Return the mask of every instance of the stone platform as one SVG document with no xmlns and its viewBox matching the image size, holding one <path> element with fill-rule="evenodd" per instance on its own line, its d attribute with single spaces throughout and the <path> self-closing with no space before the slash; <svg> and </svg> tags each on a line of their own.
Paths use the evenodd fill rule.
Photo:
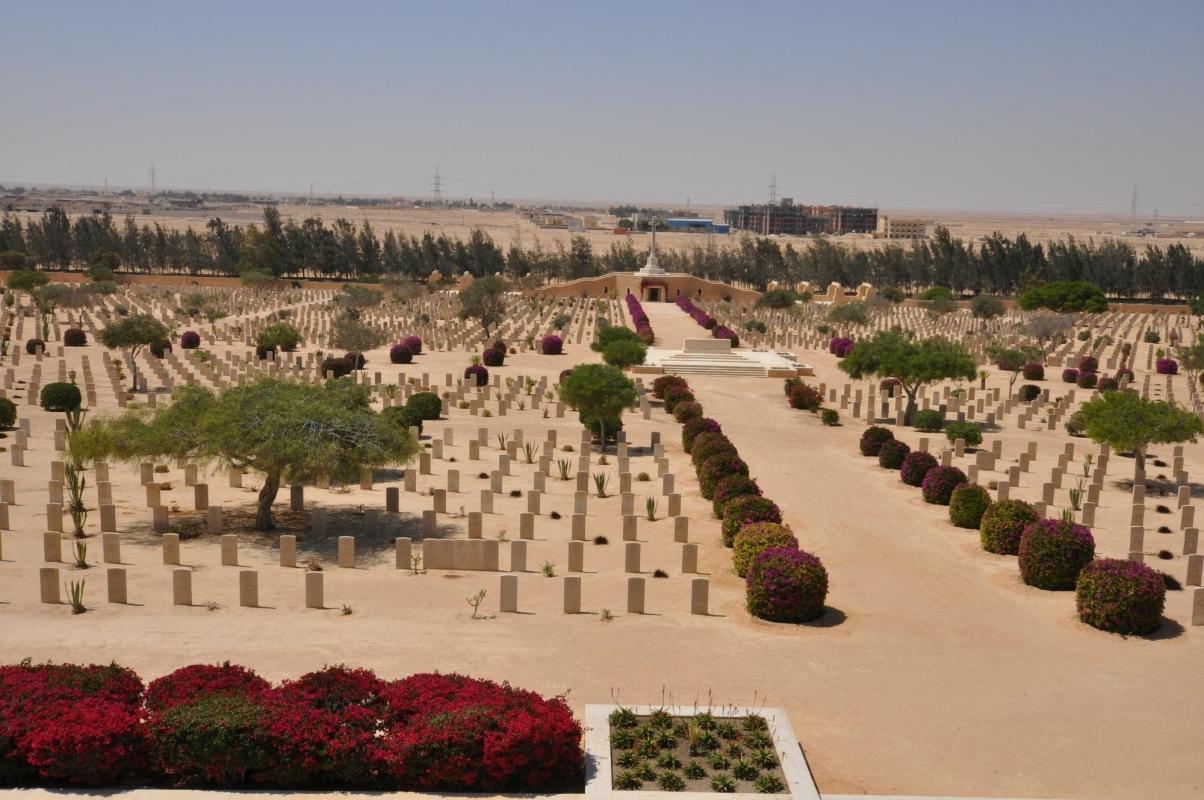
<svg viewBox="0 0 1204 800">
<path fill-rule="evenodd" d="M 793 377 L 799 375 L 812 375 L 813 371 L 808 365 L 796 363 L 792 354 L 731 348 L 731 343 L 725 339 L 685 339 L 681 350 L 658 348 L 649 348 L 644 364 L 636 368 L 635 372 L 647 374 L 714 375 L 741 377 Z"/>
</svg>

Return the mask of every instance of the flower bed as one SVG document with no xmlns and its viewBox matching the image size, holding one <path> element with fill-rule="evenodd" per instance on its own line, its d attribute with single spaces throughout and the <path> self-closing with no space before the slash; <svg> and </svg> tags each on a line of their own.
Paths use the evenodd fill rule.
<svg viewBox="0 0 1204 800">
<path fill-rule="evenodd" d="M 593 800 L 635 792 L 676 791 L 712 795 L 716 793 L 772 794 L 819 800 L 819 795 L 804 757 L 786 716 L 780 709 L 751 709 L 732 706 L 690 709 L 587 705 L 587 750 L 594 767 L 586 787 L 586 800 Z"/>
<path fill-rule="evenodd" d="M 654 344 L 655 336 L 647 315 L 637 297 L 629 293 L 625 298 L 634 328 L 641 341 L 646 345 Z"/>
<path fill-rule="evenodd" d="M 694 304 L 688 297 L 680 296 L 675 301 L 677 306 L 688 314 L 704 329 L 711 331 L 713 338 L 730 340 L 732 349 L 739 347 L 740 341 L 737 333 L 729 328 L 719 324 L 717 320 L 700 307 Z"/>
<path fill-rule="evenodd" d="M 0 667 L 0 785 L 48 784 L 97 787 L 136 784 L 200 787 L 357 788 L 492 792 L 556 792 L 579 787 L 584 763 L 580 728 L 564 700 L 458 675 L 418 674 L 390 683 L 365 670 L 332 666 L 273 687 L 244 668 L 228 665 L 191 665 L 153 682 L 145 691 L 136 674 L 116 666 L 22 665 Z"/>
</svg>

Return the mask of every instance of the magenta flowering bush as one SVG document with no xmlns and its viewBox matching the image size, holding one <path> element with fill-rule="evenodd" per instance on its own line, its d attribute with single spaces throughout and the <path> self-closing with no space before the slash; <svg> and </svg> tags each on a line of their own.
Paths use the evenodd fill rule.
<svg viewBox="0 0 1204 800">
<path fill-rule="evenodd" d="M 351 366 L 352 370 L 361 370 L 365 367 L 367 360 L 363 353 L 352 351 L 348 351 L 343 357 Z"/>
<path fill-rule="evenodd" d="M 540 352 L 544 355 L 558 355 L 562 354 L 563 348 L 563 339 L 559 336 L 555 334 L 548 334 L 541 339 L 540 346 Z"/>
<path fill-rule="evenodd" d="M 1062 373 L 1062 380 L 1066 383 L 1076 383 L 1079 376 L 1079 370 L 1074 368 L 1065 368 Z"/>
<path fill-rule="evenodd" d="M 889 429 L 881 426 L 871 426 L 864 431 L 860 439 L 859 446 L 862 456 L 873 457 L 878 456 L 881 448 L 885 443 L 894 440 L 893 432 Z"/>
<path fill-rule="evenodd" d="M 909 445 L 902 441 L 893 439 L 883 442 L 878 452 L 878 460 L 880 467 L 893 470 L 899 470 L 907 456 L 911 451 Z"/>
<path fill-rule="evenodd" d="M 727 503 L 722 524 L 722 534 L 723 542 L 726 547 L 731 547 L 737 534 L 743 526 L 755 522 L 782 522 L 780 509 L 773 501 L 760 496 L 746 495 L 735 498 Z"/>
<path fill-rule="evenodd" d="M 1097 383 L 1096 388 L 1101 392 L 1115 391 L 1119 388 L 1119 384 L 1116 378 L 1110 377 L 1100 377 Z"/>
<path fill-rule="evenodd" d="M 415 335 L 411 335 L 403 339 L 402 342 L 410 351 L 412 355 L 421 355 L 423 347 L 423 342 L 421 338 Z"/>
<path fill-rule="evenodd" d="M 749 475 L 748 465 L 736 454 L 721 453 L 711 457 L 701 464 L 697 471 L 700 488 L 700 492 L 705 499 L 713 500 L 715 487 L 721 479 L 733 475 Z"/>
<path fill-rule="evenodd" d="M 905 456 L 900 467 L 900 478 L 906 485 L 921 487 L 925 477 L 930 470 L 938 466 L 936 458 L 929 453 L 922 451 L 912 451 Z"/>
<path fill-rule="evenodd" d="M 788 545 L 783 547 L 770 547 L 757 554 L 748 568 L 746 580 L 746 603 L 749 613 L 756 617 L 775 622 L 801 623 L 816 619 L 822 615 L 828 587 L 828 575 L 819 558 Z"/>
<path fill-rule="evenodd" d="M 921 481 L 922 495 L 925 502 L 942 505 L 949 505 L 954 490 L 958 487 L 967 483 L 967 476 L 959 468 L 951 466 L 936 466 L 929 470 Z"/>
<path fill-rule="evenodd" d="M 829 352 L 839 358 L 843 358 L 848 355 L 854 345 L 854 340 L 846 337 L 833 337 L 829 342 L 828 346 Z"/>
<path fill-rule="evenodd" d="M 1095 387 L 1098 381 L 1098 374 L 1094 372 L 1080 372 L 1076 384 L 1080 388 L 1090 389 Z"/>
<path fill-rule="evenodd" d="M 1040 518 L 1031 504 L 1018 499 L 1011 498 L 989 504 L 982 516 L 979 527 L 981 546 L 985 551 L 1003 555 L 1017 555 L 1021 538 L 1025 529 Z"/>
<path fill-rule="evenodd" d="M 400 342 L 391 346 L 389 353 L 390 362 L 394 364 L 407 364 L 413 362 L 413 353 L 404 342 Z"/>
<path fill-rule="evenodd" d="M 1078 368 L 1080 372 L 1096 372 L 1098 369 L 1098 359 L 1092 356 L 1082 356 L 1079 361 Z"/>
<path fill-rule="evenodd" d="M 655 339 L 648 317 L 637 297 L 629 293 L 625 298 L 629 314 L 637 334 L 644 344 L 651 345 Z"/>
<path fill-rule="evenodd" d="M 487 385 L 489 378 L 489 372 L 484 366 L 478 365 L 471 365 L 464 370 L 464 379 L 471 385 L 478 386 L 483 386 Z"/>
<path fill-rule="evenodd" d="M 1159 629 L 1165 603 L 1166 583 L 1159 572 L 1143 564 L 1125 559 L 1098 559 L 1089 563 L 1080 571 L 1075 588 L 1077 612 L 1081 621 L 1102 630 L 1127 635 L 1147 635 Z"/>
<path fill-rule="evenodd" d="M 489 367 L 499 367 L 503 366 L 506 354 L 505 351 L 494 347 L 492 347 L 483 351 L 482 360 L 485 365 Z"/>
<path fill-rule="evenodd" d="M 1024 365 L 1022 369 L 1022 374 L 1025 380 L 1044 380 L 1044 369 L 1043 365 L 1037 362 L 1029 362 Z"/>
<path fill-rule="evenodd" d="M 1043 519 L 1030 524 L 1021 536 L 1018 553 L 1021 576 L 1026 584 L 1046 590 L 1074 590 L 1079 573 L 1095 557 L 1094 538 L 1087 527 L 1058 519 Z"/>
<path fill-rule="evenodd" d="M 1156 373 L 1162 375 L 1174 375 L 1178 373 L 1178 363 L 1175 359 L 1169 358 L 1160 358 L 1155 361 Z"/>
<path fill-rule="evenodd" d="M 689 452 L 696 437 L 704 433 L 716 433 L 722 430 L 720 423 L 711 418 L 698 416 L 685 422 L 682 428 L 682 444 L 685 451 Z M 679 405 L 683 406 L 692 401 L 687 401 Z"/>
<path fill-rule="evenodd" d="M 750 495 L 761 496 L 762 491 L 756 481 L 745 474 L 729 474 L 720 478 L 714 487 L 711 498 L 713 511 L 716 518 L 722 519 L 728 502 L 740 496 Z"/>
<path fill-rule="evenodd" d="M 1134 378 L 1134 374 L 1132 370 L 1128 368 L 1122 367 L 1116 371 L 1115 376 L 1118 381 L 1125 379 L 1129 380 L 1131 382 Z"/>
<path fill-rule="evenodd" d="M 719 325 L 712 329 L 712 337 L 718 339 L 726 339 L 731 342 L 732 349 L 739 347 L 740 342 L 738 334 L 725 326 Z"/>
<path fill-rule="evenodd" d="M 201 342 L 201 337 L 197 332 L 190 330 L 181 334 L 179 342 L 181 349 L 195 349 L 199 347 Z"/>
</svg>

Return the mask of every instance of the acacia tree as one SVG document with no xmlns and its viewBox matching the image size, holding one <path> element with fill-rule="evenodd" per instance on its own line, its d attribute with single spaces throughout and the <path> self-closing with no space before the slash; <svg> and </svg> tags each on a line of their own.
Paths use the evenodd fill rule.
<svg viewBox="0 0 1204 800">
<path fill-rule="evenodd" d="M 168 327 L 147 313 L 127 317 L 107 327 L 99 333 L 98 340 L 106 347 L 112 349 L 122 349 L 127 351 L 131 370 L 131 391 L 136 391 L 137 385 L 136 355 L 142 348 L 167 339 L 169 335 Z"/>
<path fill-rule="evenodd" d="M 608 425 L 617 430 L 623 411 L 634 406 L 637 398 L 634 383 L 616 367 L 599 364 L 583 364 L 573 368 L 560 384 L 560 397 L 579 412 L 579 418 L 584 425 L 592 430 L 596 423 L 599 430 L 599 441 L 604 452 L 606 444 L 606 430 Z"/>
<path fill-rule="evenodd" d="M 1187 373 L 1191 381 L 1195 383 L 1199 380 L 1201 371 L 1204 371 L 1204 341 L 1197 341 L 1194 345 L 1177 347 L 1176 355 L 1180 361 L 1180 365 Z"/>
<path fill-rule="evenodd" d="M 1014 348 L 992 348 L 987 351 L 999 369 L 1012 373 L 1009 382 L 1009 396 L 1010 396 L 1015 382 L 1026 364 L 1039 358 L 1044 359 L 1044 352 L 1038 348 L 1029 346 L 1023 346 Z"/>
<path fill-rule="evenodd" d="M 973 379 L 976 375 L 976 365 L 969 351 L 962 344 L 940 337 L 929 338 L 917 342 L 891 331 L 880 331 L 871 339 L 857 343 L 846 357 L 839 363 L 840 369 L 856 380 L 872 375 L 897 379 L 908 398 L 904 421 L 909 424 L 915 411 L 917 394 L 926 384 L 949 379 Z"/>
<path fill-rule="evenodd" d="M 224 390 L 219 394 L 198 386 L 180 387 L 169 407 L 128 411 L 117 418 L 94 421 L 70 437 L 71 454 L 86 458 L 112 456 L 131 461 L 152 457 L 182 458 L 261 472 L 266 476 L 258 497 L 255 530 L 268 531 L 274 527 L 272 508 L 283 476 L 300 481 L 324 476 L 344 480 L 358 475 L 361 469 L 408 463 L 418 452 L 419 446 L 406 427 L 371 408 L 369 390 L 351 380 L 337 380 L 315 385 L 266 377 Z"/>
<path fill-rule="evenodd" d="M 1095 442 L 1107 444 L 1119 452 L 1131 452 L 1135 454 L 1137 471 L 1145 471 L 1145 449 L 1151 444 L 1167 444 L 1195 440 L 1204 430 L 1204 423 L 1193 413 L 1166 402 L 1143 399 L 1135 392 L 1127 390 L 1104 393 L 1083 405 L 1077 413 L 1086 434 Z"/>
<path fill-rule="evenodd" d="M 460 292 L 459 297 L 461 306 L 459 315 L 461 319 L 476 319 L 483 326 L 485 339 L 490 336 L 490 330 L 504 319 L 506 311 L 505 295 L 507 290 L 506 282 L 496 276 L 485 276 L 474 280 Z"/>
<path fill-rule="evenodd" d="M 1074 318 L 1070 314 L 1058 313 L 1036 313 L 1027 320 L 1024 326 L 1026 332 L 1038 341 L 1044 354 L 1048 349 L 1048 344 L 1060 336 L 1074 324 Z"/>
</svg>

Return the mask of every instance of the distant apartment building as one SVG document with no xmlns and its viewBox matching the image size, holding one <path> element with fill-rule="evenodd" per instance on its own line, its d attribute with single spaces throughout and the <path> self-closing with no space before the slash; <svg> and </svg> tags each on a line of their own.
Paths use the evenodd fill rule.
<svg viewBox="0 0 1204 800">
<path fill-rule="evenodd" d="M 874 238 L 889 239 L 922 239 L 927 238 L 928 221 L 921 218 L 900 217 L 888 215 L 883 215 L 878 218 L 877 228 L 874 233 Z"/>
<path fill-rule="evenodd" d="M 725 210 L 724 221 L 734 229 L 745 230 L 763 235 L 798 235 L 861 233 L 874 233 L 878 223 L 878 209 L 871 208 L 843 206 L 795 205 L 791 198 L 784 198 L 778 205 L 765 204 L 747 205 Z"/>
</svg>

